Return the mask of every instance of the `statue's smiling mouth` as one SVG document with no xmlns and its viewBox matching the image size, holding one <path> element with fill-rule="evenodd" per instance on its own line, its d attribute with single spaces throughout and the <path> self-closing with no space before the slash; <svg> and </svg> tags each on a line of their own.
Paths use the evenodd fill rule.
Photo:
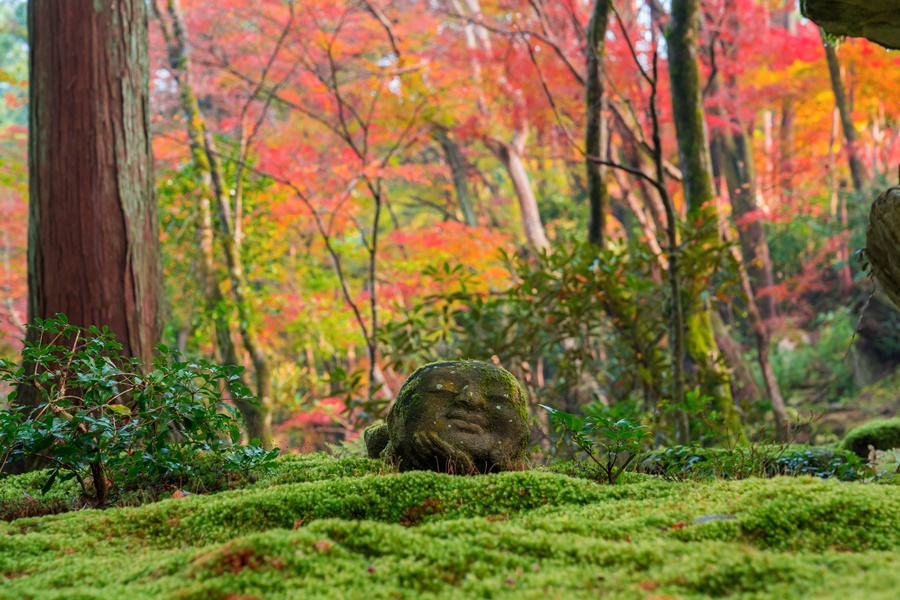
<svg viewBox="0 0 900 600">
<path fill-rule="evenodd" d="M 480 434 L 484 433 L 484 417 L 480 414 L 457 410 L 449 410 L 446 416 L 449 425 L 453 428 L 464 432 Z"/>
</svg>

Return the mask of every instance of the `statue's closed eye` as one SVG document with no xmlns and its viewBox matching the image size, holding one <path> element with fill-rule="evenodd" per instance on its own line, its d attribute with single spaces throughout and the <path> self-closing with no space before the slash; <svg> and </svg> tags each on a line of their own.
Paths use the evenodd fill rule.
<svg viewBox="0 0 900 600">
<path fill-rule="evenodd" d="M 430 396 L 439 398 L 445 400 L 453 400 L 458 396 L 457 392 L 452 391 L 447 389 L 431 389 L 424 393 Z"/>
</svg>

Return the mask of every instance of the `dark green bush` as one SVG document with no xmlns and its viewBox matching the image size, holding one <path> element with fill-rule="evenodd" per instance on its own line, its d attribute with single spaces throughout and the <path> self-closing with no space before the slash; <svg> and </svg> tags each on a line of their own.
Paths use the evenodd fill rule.
<svg viewBox="0 0 900 600">
<path fill-rule="evenodd" d="M 40 491 L 45 494 L 57 482 L 77 480 L 85 499 L 93 505 L 105 505 L 120 489 L 156 485 L 167 478 L 179 480 L 190 476 L 199 454 L 213 454 L 220 470 L 234 470 L 248 477 L 250 472 L 271 462 L 278 453 L 260 448 L 257 441 L 246 447 L 238 446 L 240 417 L 223 392 L 228 389 L 232 397 L 248 399 L 246 388 L 240 382 L 238 367 L 213 365 L 205 361 L 186 361 L 164 346 L 157 347 L 160 353 L 149 369 L 136 359 L 119 355 L 122 347 L 106 329 L 71 326 L 62 314 L 55 319 L 37 320 L 29 327 L 36 332 L 37 341 L 24 344 L 21 363 L 0 360 L 0 378 L 15 389 L 9 396 L 10 407 L 0 411 L 0 477 L 9 462 L 39 458 L 52 466 Z M 38 398 L 29 406 L 16 406 L 17 392 L 28 387 Z"/>
<path fill-rule="evenodd" d="M 877 450 L 887 450 L 900 448 L 900 417 L 890 419 L 875 419 L 853 429 L 846 435 L 842 443 L 844 448 L 863 458 L 867 458 L 869 454 L 868 445 L 872 446 Z"/>
</svg>

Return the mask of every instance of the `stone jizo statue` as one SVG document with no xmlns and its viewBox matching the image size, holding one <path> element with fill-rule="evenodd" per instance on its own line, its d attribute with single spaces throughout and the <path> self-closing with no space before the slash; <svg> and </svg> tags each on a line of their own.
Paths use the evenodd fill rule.
<svg viewBox="0 0 900 600">
<path fill-rule="evenodd" d="M 403 384 L 388 414 L 386 425 L 369 427 L 364 434 L 368 455 L 372 458 L 380 457 L 398 465 L 400 471 L 427 470 L 460 474 L 483 473 L 524 469 L 526 448 L 529 436 L 526 403 L 523 390 L 514 376 L 502 368 L 480 361 L 449 361 L 430 364 L 416 370 Z"/>
</svg>

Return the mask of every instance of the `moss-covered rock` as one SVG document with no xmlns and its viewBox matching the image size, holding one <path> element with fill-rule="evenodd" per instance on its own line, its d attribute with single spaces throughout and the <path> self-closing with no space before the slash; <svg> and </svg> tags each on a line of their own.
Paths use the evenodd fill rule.
<svg viewBox="0 0 900 600">
<path fill-rule="evenodd" d="M 900 193 L 900 187 L 893 187 L 881 193 L 873 203 L 866 235 L 866 255 L 871 265 L 873 273 L 892 301 L 900 308 L 900 244 Z M 900 0 L 893 0 L 895 7 L 893 17 L 895 30 L 900 43 Z"/>
<path fill-rule="evenodd" d="M 504 369 L 484 362 L 463 360 L 432 363 L 416 370 L 402 386 L 388 414 L 386 428 L 370 428 L 365 435 L 369 458 L 383 457 L 397 465 L 401 471 L 424 470 L 462 474 L 483 473 L 524 469 L 528 437 L 527 406 L 523 390 L 514 376 Z"/>
<path fill-rule="evenodd" d="M 867 458 L 869 454 L 869 445 L 873 446 L 877 450 L 887 450 L 900 448 L 900 417 L 890 419 L 875 419 L 851 430 L 845 437 L 842 443 L 843 447 L 863 458 Z"/>
<path fill-rule="evenodd" d="M 366 428 L 363 435 L 368 457 L 374 459 L 380 458 L 390 442 L 388 425 L 381 423 L 370 426 Z"/>
<path fill-rule="evenodd" d="M 836 36 L 863 37 L 889 48 L 900 49 L 900 0 L 802 0 L 801 9 L 804 14 L 827 32 Z"/>
</svg>

